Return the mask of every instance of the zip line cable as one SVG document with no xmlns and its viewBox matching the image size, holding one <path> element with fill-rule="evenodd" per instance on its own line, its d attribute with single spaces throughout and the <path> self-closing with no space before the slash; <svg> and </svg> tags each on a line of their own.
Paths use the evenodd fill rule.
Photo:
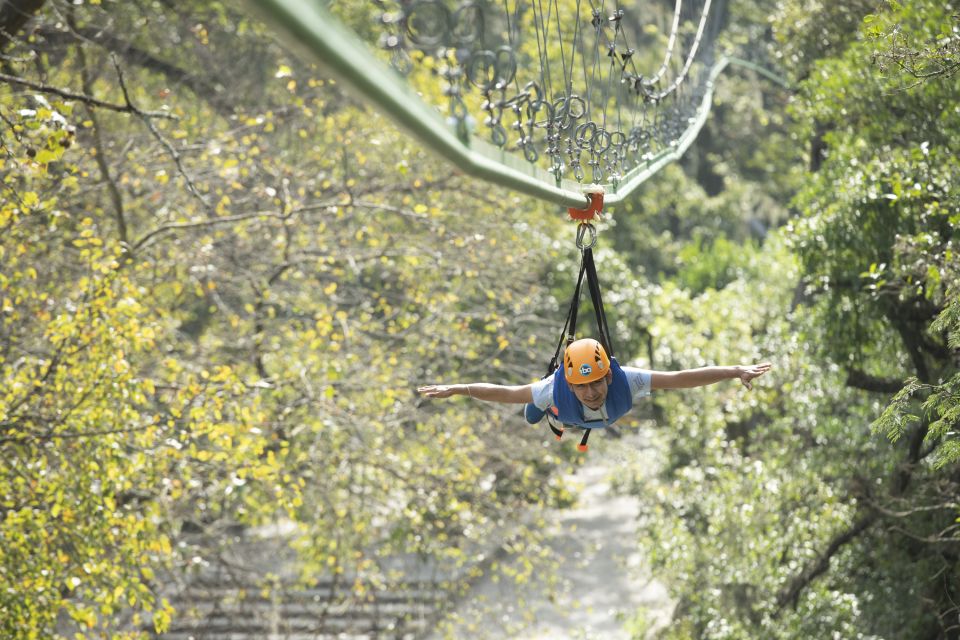
<svg viewBox="0 0 960 640">
<path fill-rule="evenodd" d="M 605 1 L 502 0 L 502 4 L 464 0 L 381 0 L 382 15 L 371 44 L 364 43 L 315 0 L 247 0 L 288 37 L 283 41 L 304 51 L 465 173 L 563 206 L 582 208 L 588 203 L 586 178 L 604 188 L 607 206 L 616 204 L 688 148 L 706 120 L 716 77 L 732 62 L 785 84 L 776 74 L 739 58 L 715 57 L 715 46 L 725 0 L 676 0 L 662 58 L 647 43 L 659 17 L 618 1 L 608 16 Z M 430 106 L 397 71 L 428 80 L 430 72 L 442 79 L 445 105 Z M 394 71 L 379 62 L 369 46 L 383 47 Z M 696 34 L 687 42 L 681 35 L 688 26 Z M 419 60 L 439 61 L 421 71 Z M 651 75 L 641 73 L 647 63 L 655 69 Z"/>
</svg>

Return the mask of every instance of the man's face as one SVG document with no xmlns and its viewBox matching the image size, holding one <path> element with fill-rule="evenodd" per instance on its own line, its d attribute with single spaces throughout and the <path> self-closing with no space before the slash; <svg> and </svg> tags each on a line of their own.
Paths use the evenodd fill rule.
<svg viewBox="0 0 960 640">
<path fill-rule="evenodd" d="M 612 379 L 612 372 L 609 371 L 604 377 L 589 383 L 569 385 L 578 400 L 590 409 L 597 410 L 603 406 L 608 393 L 608 387 L 609 383 Z"/>
</svg>

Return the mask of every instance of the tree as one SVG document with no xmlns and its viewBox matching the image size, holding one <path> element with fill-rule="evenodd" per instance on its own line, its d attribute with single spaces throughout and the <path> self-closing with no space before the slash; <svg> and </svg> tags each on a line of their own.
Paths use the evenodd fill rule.
<svg viewBox="0 0 960 640">
<path fill-rule="evenodd" d="M 30 36 L 13 44 L 1 100 L 4 199 L 0 215 L 0 358 L 0 448 L 4 454 L 0 565 L 0 626 L 9 637 L 72 636 L 75 631 L 120 636 L 167 628 L 175 613 L 166 597 L 172 584 L 218 564 L 237 535 L 257 536 L 258 526 L 288 522 L 305 581 L 332 576 L 344 601 L 405 579 L 392 573 L 385 559 L 402 552 L 448 568 L 470 562 L 465 545 L 506 529 L 505 539 L 537 549 L 536 523 L 507 527 L 514 509 L 552 505 L 566 496 L 562 488 L 544 487 L 541 475 L 565 461 L 564 449 L 543 455 L 538 432 L 512 433 L 517 417 L 485 407 L 420 407 L 412 390 L 421 382 L 459 374 L 527 381 L 554 334 L 554 318 L 542 319 L 538 311 L 558 304 L 539 284 L 543 254 L 561 259 L 548 238 L 555 228 L 541 206 L 472 184 L 414 147 L 384 121 L 343 95 L 332 81 L 285 53 L 259 24 L 218 3 L 50 3 L 38 15 Z"/>
<path fill-rule="evenodd" d="M 770 235 L 755 260 L 764 264 L 718 290 L 663 286 L 664 295 L 652 303 L 664 320 L 650 329 L 659 344 L 653 352 L 686 363 L 722 360 L 720 344 L 756 345 L 762 352 L 779 354 L 776 385 L 757 404 L 697 397 L 659 404 L 672 431 L 663 436 L 665 462 L 659 483 L 641 489 L 649 497 L 647 539 L 655 567 L 671 580 L 679 605 L 667 637 L 889 637 L 953 638 L 956 609 L 956 471 L 951 429 L 956 423 L 956 281 L 957 202 L 950 186 L 956 173 L 955 119 L 949 116 L 958 88 L 953 75 L 938 74 L 920 83 L 911 70 L 886 66 L 886 76 L 871 62 L 886 46 L 882 35 L 895 32 L 917 52 L 940 40 L 952 21 L 942 6 L 918 2 L 887 7 L 850 31 L 851 20 L 825 20 L 796 3 L 784 3 L 777 16 L 805 15 L 813 28 L 803 38 L 784 43 L 786 52 L 802 45 L 795 58 L 800 91 L 791 112 L 795 145 L 816 150 L 808 173 L 798 187 L 788 228 Z M 804 20 L 778 19 L 772 30 L 780 35 L 809 25 Z M 898 445 L 893 447 L 872 434 L 884 431 Z"/>
</svg>

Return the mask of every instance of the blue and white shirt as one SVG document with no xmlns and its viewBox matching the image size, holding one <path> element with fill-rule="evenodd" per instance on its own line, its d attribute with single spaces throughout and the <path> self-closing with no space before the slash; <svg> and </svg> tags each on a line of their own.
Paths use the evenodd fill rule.
<svg viewBox="0 0 960 640">
<path fill-rule="evenodd" d="M 626 375 L 633 401 L 651 395 L 651 371 L 627 366 L 623 366 L 622 370 Z M 538 408 L 545 411 L 553 406 L 553 394 L 554 376 L 552 375 L 532 384 L 533 404 Z M 609 417 L 604 406 L 597 410 L 582 406 L 585 420 L 607 421 Z"/>
</svg>

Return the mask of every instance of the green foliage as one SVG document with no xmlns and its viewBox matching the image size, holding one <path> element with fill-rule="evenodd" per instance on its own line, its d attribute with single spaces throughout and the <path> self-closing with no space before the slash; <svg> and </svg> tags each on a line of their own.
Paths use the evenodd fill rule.
<svg viewBox="0 0 960 640">
<path fill-rule="evenodd" d="M 869 369 L 884 365 L 892 355 L 917 373 L 923 387 L 951 379 L 956 367 L 949 356 L 958 276 L 954 251 L 960 232 L 957 222 L 958 201 L 951 187 L 957 174 L 955 118 L 948 116 L 959 89 L 955 80 L 935 78 L 923 83 L 903 82 L 904 72 L 882 74 L 862 61 L 869 58 L 875 46 L 875 40 L 858 40 L 840 57 L 826 59 L 804 87 L 806 97 L 797 111 L 801 121 L 817 122 L 828 130 L 823 139 L 830 150 L 822 168 L 799 194 L 797 204 L 807 215 L 796 224 L 798 252 L 805 261 L 812 288 L 830 297 L 835 308 L 856 310 L 851 324 L 849 316 L 827 315 L 827 349 L 838 361 Z M 945 8 L 924 3 L 891 4 L 889 11 L 869 17 L 867 31 L 896 27 L 904 38 L 921 42 L 936 37 L 949 15 Z M 907 400 L 919 389 L 910 384 L 877 423 L 890 437 L 899 437 L 909 412 Z M 879 350 L 872 357 L 863 351 L 864 345 L 882 340 L 886 332 L 902 345 L 894 350 Z M 950 415 L 951 395 L 947 388 L 934 392 L 936 415 Z M 920 420 L 917 429 L 929 430 L 930 424 Z"/>
<path fill-rule="evenodd" d="M 573 234 L 552 210 L 457 176 L 315 70 L 282 52 L 261 25 L 218 3 L 90 3 L 47 6 L 28 40 L 13 45 L 6 65 L 31 85 L 5 84 L 0 94 L 0 454 L 0 635 L 19 638 L 144 636 L 168 628 L 175 615 L 164 586 L 210 567 L 238 529 L 252 537 L 283 524 L 298 555 L 301 582 L 338 576 L 354 598 L 402 580 L 386 560 L 404 555 L 476 577 L 475 551 L 495 538 L 527 559 L 502 577 L 521 586 L 552 564 L 536 512 L 571 498 L 545 479 L 571 462 L 571 447 L 543 448 L 544 433 L 525 429 L 515 410 L 462 401 L 427 403 L 413 396 L 417 384 L 450 379 L 531 382 L 552 352 L 574 277 Z M 747 75 L 722 80 L 714 119 L 682 165 L 671 166 L 603 224 L 597 258 L 618 356 L 659 370 L 772 359 L 776 369 L 747 394 L 735 384 L 659 395 L 636 410 L 663 462 L 654 481 L 646 469 L 623 469 L 621 487 L 643 497 L 643 546 L 655 575 L 668 583 L 678 605 L 665 638 L 935 637 L 956 614 L 957 566 L 947 550 L 956 545 L 960 320 L 957 75 L 917 76 L 918 65 L 878 64 L 898 51 L 934 52 L 952 21 L 949 7 L 922 0 L 891 5 L 784 2 L 757 17 L 751 2 L 731 9 L 754 17 L 733 40 L 771 28 L 800 87 L 794 98 Z M 410 82 L 430 103 L 445 104 L 436 60 Z M 371 10 L 336 7 L 369 36 Z M 640 615 L 631 625 L 638 636 L 648 631 Z M 466 585 L 448 584 L 451 601 Z"/>
<path fill-rule="evenodd" d="M 698 235 L 679 252 L 678 261 L 681 270 L 678 275 L 679 283 L 693 294 L 697 294 L 709 289 L 721 289 L 743 276 L 743 268 L 749 264 L 749 253 L 756 250 L 756 246 L 749 240 L 741 244 L 732 242 L 722 235 L 706 241 Z"/>
<path fill-rule="evenodd" d="M 171 583 L 217 566 L 224 547 L 239 530 L 254 538 L 278 523 L 294 533 L 286 541 L 300 554 L 303 583 L 327 576 L 344 577 L 345 591 L 356 598 L 405 578 L 388 570 L 386 558 L 413 554 L 440 571 L 468 566 L 495 530 L 537 555 L 536 523 L 514 523 L 510 514 L 570 499 L 563 487 L 544 489 L 543 477 L 565 465 L 569 450 L 542 448 L 543 432 L 521 431 L 515 412 L 463 403 L 424 404 L 413 396 L 416 385 L 455 377 L 530 382 L 553 339 L 560 310 L 538 281 L 558 251 L 548 240 L 555 229 L 541 206 L 458 178 L 377 116 L 350 103 L 324 75 L 281 52 L 262 26 L 218 3 L 134 3 L 48 5 L 30 40 L 16 44 L 10 64 L 34 89 L 6 84 L 0 94 L 3 193 L 0 220 L 0 449 L 7 463 L 0 474 L 0 635 L 7 637 L 142 636 L 167 629 L 176 613 L 166 598 Z M 504 223 L 505 211 L 525 211 L 524 218 Z M 514 581 L 550 563 L 544 556 Z M 61 88 L 85 97 L 63 100 Z"/>
<path fill-rule="evenodd" d="M 889 0 L 890 11 L 878 15 L 872 14 L 864 18 L 866 35 L 878 46 L 874 59 L 882 71 L 894 70 L 894 74 L 901 71 L 904 76 L 919 81 L 952 76 L 960 69 L 958 57 L 960 50 L 960 40 L 957 36 L 956 22 L 960 18 L 955 14 L 951 16 L 953 23 L 943 13 L 933 12 L 925 13 L 905 11 L 904 6 L 894 0 Z M 911 37 L 917 29 L 930 35 L 927 39 L 917 40 Z M 905 22 L 910 25 L 906 30 L 902 26 Z"/>
<path fill-rule="evenodd" d="M 795 79 L 802 80 L 815 73 L 812 68 L 818 60 L 841 56 L 850 43 L 858 37 L 858 28 L 865 16 L 871 15 L 877 3 L 870 0 L 855 0 L 850 2 L 836 3 L 817 0 L 813 2 L 801 2 L 785 1 L 777 2 L 770 21 L 775 40 L 778 46 L 777 55 L 782 66 L 790 72 Z"/>
<path fill-rule="evenodd" d="M 780 2 L 771 24 L 799 86 L 787 132 L 772 127 L 744 153 L 700 152 L 684 168 L 707 186 L 723 175 L 723 189 L 710 199 L 693 197 L 681 220 L 696 221 L 737 192 L 755 206 L 768 194 L 791 198 L 793 211 L 785 227 L 766 236 L 758 248 L 735 252 L 747 234 L 736 232 L 737 215 L 722 218 L 728 226 L 674 226 L 656 234 L 655 215 L 629 231 L 658 249 L 681 246 L 671 254 L 651 252 L 665 277 L 650 305 L 654 311 L 652 362 L 663 369 L 761 356 L 775 360 L 772 376 L 745 398 L 697 391 L 657 399 L 653 415 L 665 425 L 657 440 L 663 466 L 653 487 L 639 469 L 623 481 L 645 500 L 643 543 L 658 576 L 668 580 L 678 605 L 665 638 L 945 637 L 956 615 L 957 569 L 955 558 L 941 551 L 956 544 L 957 384 L 957 221 L 956 76 L 940 74 L 921 79 L 907 67 L 875 64 L 885 34 L 897 33 L 898 43 L 916 51 L 931 50 L 951 22 L 950 7 L 931 3 L 831 5 L 812 11 L 809 3 Z M 669 221 L 672 202 L 697 191 L 676 174 L 665 172 L 648 211 L 663 203 Z M 752 158 L 780 159 L 779 181 L 748 169 Z M 763 179 L 752 192 L 745 181 Z"/>
<path fill-rule="evenodd" d="M 872 425 L 873 431 L 882 431 L 891 442 L 895 442 L 903 436 L 911 422 L 919 421 L 919 417 L 911 413 L 913 396 L 923 387 L 914 376 L 907 379 L 904 387 L 891 399 L 890 403 L 881 415 Z"/>
</svg>

